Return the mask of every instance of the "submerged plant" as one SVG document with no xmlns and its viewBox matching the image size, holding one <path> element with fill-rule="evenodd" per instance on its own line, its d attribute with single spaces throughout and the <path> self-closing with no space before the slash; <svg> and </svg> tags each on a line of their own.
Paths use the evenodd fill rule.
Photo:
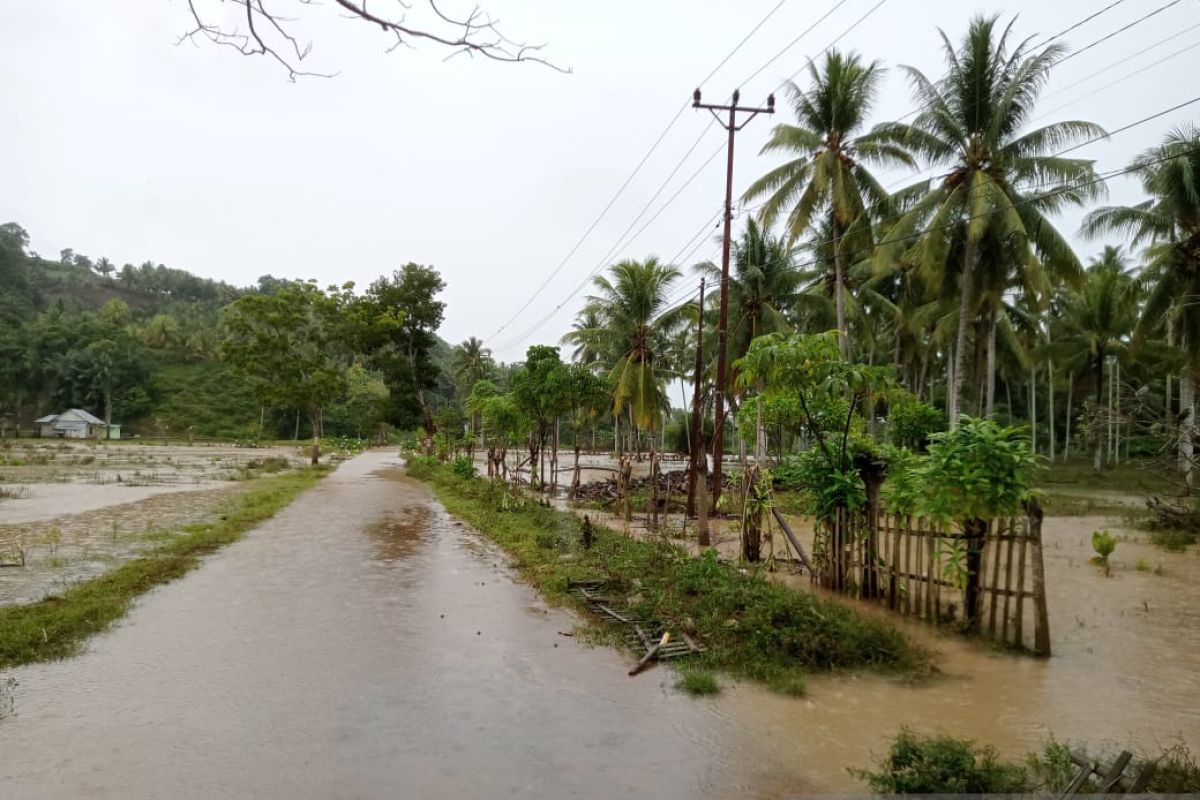
<svg viewBox="0 0 1200 800">
<path fill-rule="evenodd" d="M 1091 563 L 1103 568 L 1106 575 L 1110 573 L 1109 558 L 1115 550 L 1117 543 L 1117 539 L 1108 530 L 1094 531 L 1091 538 L 1092 546 L 1097 555 L 1091 559 Z"/>
</svg>

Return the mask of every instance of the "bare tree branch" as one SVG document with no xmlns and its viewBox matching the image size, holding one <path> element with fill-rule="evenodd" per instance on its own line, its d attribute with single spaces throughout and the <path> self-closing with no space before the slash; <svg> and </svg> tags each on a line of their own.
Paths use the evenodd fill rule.
<svg viewBox="0 0 1200 800">
<path fill-rule="evenodd" d="M 459 18 L 443 11 L 435 0 L 425 0 L 432 13 L 428 24 L 410 24 L 408 18 L 412 6 L 404 0 L 389 0 L 400 12 L 389 16 L 376 10 L 377 4 L 368 9 L 368 0 L 332 0 L 343 12 L 340 17 L 372 23 L 396 39 L 385 50 L 389 53 L 402 46 L 413 49 L 415 40 L 450 49 L 445 60 L 458 55 L 477 56 L 500 62 L 531 62 L 565 73 L 571 72 L 541 56 L 543 45 L 529 45 L 512 40 L 499 30 L 499 23 L 476 5 L 465 17 Z M 243 55 L 267 55 L 286 70 L 290 81 L 302 76 L 332 77 L 328 74 L 301 70 L 300 66 L 312 51 L 312 42 L 301 43 L 289 26 L 297 21 L 266 7 L 267 0 L 220 0 L 220 5 L 232 5 L 244 10 L 244 23 L 230 22 L 217 23 L 197 8 L 198 0 L 186 0 L 194 26 L 179 38 L 178 43 L 203 39 L 216 44 L 233 48 Z M 286 1 L 302 6 L 318 6 L 318 0 L 279 0 L 279 5 Z"/>
</svg>

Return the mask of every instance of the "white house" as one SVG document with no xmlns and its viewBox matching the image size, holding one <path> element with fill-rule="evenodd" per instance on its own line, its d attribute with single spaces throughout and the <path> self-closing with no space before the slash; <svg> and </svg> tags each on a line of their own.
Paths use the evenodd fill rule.
<svg viewBox="0 0 1200 800">
<path fill-rule="evenodd" d="M 70 409 L 60 414 L 53 414 L 37 419 L 38 430 L 40 437 L 85 439 L 98 438 L 120 438 L 120 429 L 118 425 L 109 426 L 108 436 L 105 437 L 106 427 L 104 421 L 82 409 Z"/>
</svg>

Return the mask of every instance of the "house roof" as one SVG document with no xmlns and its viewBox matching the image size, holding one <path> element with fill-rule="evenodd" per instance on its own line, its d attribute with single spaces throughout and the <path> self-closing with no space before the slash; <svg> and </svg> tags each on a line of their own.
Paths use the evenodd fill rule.
<svg viewBox="0 0 1200 800">
<path fill-rule="evenodd" d="M 104 425 L 103 421 L 84 409 L 73 408 L 57 416 L 58 422 L 73 420 L 78 420 L 90 425 Z"/>
<path fill-rule="evenodd" d="M 34 421 L 38 424 L 46 424 L 54 422 L 58 418 L 58 414 L 50 414 L 40 418 Z"/>
</svg>

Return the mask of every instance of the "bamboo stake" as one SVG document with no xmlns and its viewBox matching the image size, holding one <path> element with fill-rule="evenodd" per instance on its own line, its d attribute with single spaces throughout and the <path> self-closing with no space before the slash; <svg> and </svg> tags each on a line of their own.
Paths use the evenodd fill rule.
<svg viewBox="0 0 1200 800">
<path fill-rule="evenodd" d="M 934 534 L 936 527 L 931 524 L 930 555 L 931 560 L 929 572 L 931 576 L 936 575 L 940 576 L 941 572 L 941 555 L 940 550 L 935 550 L 934 545 L 935 543 Z M 934 584 L 933 609 L 933 623 L 940 626 L 941 608 L 941 583 Z"/>
<path fill-rule="evenodd" d="M 914 582 L 913 587 L 912 613 L 919 618 L 922 616 L 922 607 L 921 603 L 922 597 L 927 597 L 931 587 L 928 574 L 923 583 L 920 579 Z M 911 569 L 915 573 L 920 572 L 923 562 L 922 555 L 927 545 L 925 538 L 922 532 L 918 530 L 916 539 L 915 554 Z"/>
<path fill-rule="evenodd" d="M 1021 596 L 1024 592 L 1025 576 L 1026 537 L 1021 537 L 1019 541 L 1017 563 L 1017 600 L 1015 604 L 1014 635 L 1014 644 L 1018 647 L 1024 647 L 1023 634 L 1023 614 L 1024 602 Z M 1006 623 L 1007 621 L 1007 598 L 1006 596 Z"/>
<path fill-rule="evenodd" d="M 1004 528 L 1001 524 L 994 532 L 990 540 L 991 560 L 993 570 L 990 585 L 991 602 L 989 612 L 988 633 L 994 638 L 998 599 L 999 576 L 1000 550 L 1003 544 Z"/>
<path fill-rule="evenodd" d="M 1004 554 L 1004 617 L 1000 629 L 1000 639 L 1004 644 L 1008 644 L 1008 613 L 1009 601 L 1012 597 L 1013 583 L 1013 537 L 1008 535 L 1007 540 L 1006 556 Z"/>
<path fill-rule="evenodd" d="M 934 571 L 933 564 L 934 538 L 929 538 L 926 550 L 926 574 L 929 580 L 925 588 L 924 599 L 924 618 L 932 624 L 935 620 L 933 608 L 934 588 Z M 918 523 L 918 529 L 923 535 L 925 521 L 923 517 Z M 932 537 L 934 528 L 932 521 L 929 521 L 929 536 Z"/>
<path fill-rule="evenodd" d="M 912 542 L 913 534 L 911 530 L 906 531 L 904 550 L 904 574 L 905 586 L 904 609 L 905 614 L 911 614 L 913 610 L 913 590 L 914 584 L 912 578 Z"/>
</svg>

